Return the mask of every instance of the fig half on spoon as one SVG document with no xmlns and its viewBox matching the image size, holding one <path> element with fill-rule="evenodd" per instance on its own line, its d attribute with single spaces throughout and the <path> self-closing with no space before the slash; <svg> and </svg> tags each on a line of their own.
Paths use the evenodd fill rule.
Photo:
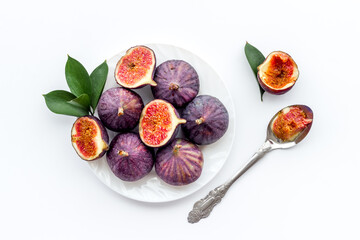
<svg viewBox="0 0 360 240">
<path fill-rule="evenodd" d="M 209 216 L 213 208 L 220 202 L 234 182 L 267 153 L 275 149 L 285 149 L 293 147 L 305 138 L 311 128 L 313 120 L 313 112 L 307 105 L 293 105 L 284 108 L 274 115 L 274 116 L 270 121 L 267 128 L 267 136 L 265 142 L 251 158 L 233 177 L 223 184 L 211 191 L 209 193 L 206 197 L 196 202 L 193 207 L 188 216 L 188 223 L 195 223 Z"/>
</svg>

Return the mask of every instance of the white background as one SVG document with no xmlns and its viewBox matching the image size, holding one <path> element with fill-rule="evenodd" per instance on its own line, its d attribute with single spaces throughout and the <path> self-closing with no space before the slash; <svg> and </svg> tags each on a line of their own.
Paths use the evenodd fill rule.
<svg viewBox="0 0 360 240">
<path fill-rule="evenodd" d="M 360 27 L 359 4 L 355 1 L 224 1 L 140 1 L 58 1 L 3 1 L 0 10 L 0 90 L 1 109 L 0 226 L 0 239 L 217 239 L 221 238 L 286 240 L 291 239 L 360 239 L 360 155 L 357 141 L 359 133 L 359 59 Z M 67 89 L 64 73 L 67 54 L 79 60 L 90 71 L 113 55 L 134 45 L 147 43 L 167 43 L 184 48 L 201 57 L 215 69 L 229 88 L 235 104 L 236 124 L 235 142 L 229 157 L 221 171 L 209 184 L 190 196 L 170 203 L 150 204 L 127 199 L 109 189 L 96 178 L 86 163 L 78 158 L 69 141 L 70 129 L 75 118 L 52 114 L 46 107 L 42 94 L 58 89 Z M 186 218 L 194 202 L 206 195 L 209 191 L 225 181 L 246 162 L 264 141 L 267 123 L 274 113 L 285 106 L 296 103 L 307 104 L 314 110 L 314 124 L 307 138 L 296 147 L 288 150 L 270 152 L 234 185 L 208 218 L 194 225 L 188 224 Z M 260 101 L 258 87 L 245 57 L 243 48 L 247 40 L 266 55 L 275 50 L 287 51 L 297 62 L 300 72 L 299 80 L 291 91 L 281 96 L 264 95 L 264 102 Z"/>
</svg>

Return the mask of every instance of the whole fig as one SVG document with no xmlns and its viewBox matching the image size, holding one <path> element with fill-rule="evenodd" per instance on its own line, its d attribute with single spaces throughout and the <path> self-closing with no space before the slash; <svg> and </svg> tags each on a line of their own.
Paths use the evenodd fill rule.
<svg viewBox="0 0 360 240">
<path fill-rule="evenodd" d="M 125 181 L 134 181 L 138 180 L 142 178 L 150 172 L 153 166 L 154 162 L 153 154 L 152 150 L 144 145 L 141 141 L 138 135 L 133 133 L 121 133 L 116 135 L 112 141 L 111 141 L 109 150 L 106 155 L 108 164 L 113 173 L 119 178 Z"/>
<path fill-rule="evenodd" d="M 156 155 L 155 171 L 162 180 L 169 184 L 178 186 L 182 185 L 186 185 L 191 183 L 195 181 L 200 177 L 202 170 L 204 160 L 203 159 L 203 155 L 200 149 L 194 144 L 184 139 L 175 139 L 167 145 L 159 149 Z"/>
<path fill-rule="evenodd" d="M 133 129 L 138 124 L 140 117 L 141 112 L 144 106 L 143 102 L 141 98 L 138 94 L 133 91 L 124 88 L 118 87 L 107 89 L 101 96 L 98 106 L 98 111 L 99 117 L 104 124 L 107 128 L 113 131 L 124 131 Z"/>
<path fill-rule="evenodd" d="M 197 144 L 201 145 L 210 144 L 215 142 L 223 136 L 227 130 L 229 122 L 229 116 L 227 110 L 220 100 L 212 96 L 206 95 L 200 95 L 187 105 L 182 114 L 182 116 L 186 121 L 186 123 L 182 125 L 182 128 L 186 137 L 191 141 Z"/>
<path fill-rule="evenodd" d="M 152 86 L 151 89 L 153 94 L 156 99 L 161 99 L 165 100 L 169 102 L 177 108 L 185 106 L 188 103 L 195 98 L 199 91 L 199 78 L 197 73 L 195 69 L 188 63 L 182 60 L 169 60 L 157 66 L 155 73 L 154 80 L 157 84 L 157 86 Z"/>
</svg>

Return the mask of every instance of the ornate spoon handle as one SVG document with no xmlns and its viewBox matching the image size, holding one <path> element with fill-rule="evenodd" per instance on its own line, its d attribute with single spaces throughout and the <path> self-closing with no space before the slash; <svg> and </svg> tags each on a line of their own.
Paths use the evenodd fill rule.
<svg viewBox="0 0 360 240">
<path fill-rule="evenodd" d="M 203 218 L 208 217 L 215 206 L 220 203 L 222 199 L 225 195 L 228 190 L 237 179 L 242 175 L 252 166 L 268 152 L 272 149 L 272 143 L 267 140 L 263 145 L 253 156 L 246 165 L 242 168 L 230 179 L 225 183 L 215 188 L 214 190 L 210 191 L 208 195 L 195 203 L 192 210 L 189 212 L 188 219 L 188 223 L 195 223 L 199 221 Z"/>
</svg>

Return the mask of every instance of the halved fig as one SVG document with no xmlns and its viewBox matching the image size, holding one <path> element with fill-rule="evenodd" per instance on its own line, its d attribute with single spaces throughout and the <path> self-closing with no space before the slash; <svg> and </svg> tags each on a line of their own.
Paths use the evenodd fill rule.
<svg viewBox="0 0 360 240">
<path fill-rule="evenodd" d="M 199 147 L 192 143 L 186 140 L 182 139 L 174 139 L 171 143 L 159 149 L 156 155 L 155 170 L 158 176 L 167 183 L 173 185 L 177 186 L 190 184 L 195 181 L 200 177 L 202 170 L 204 160 L 203 159 L 203 155 Z"/>
<path fill-rule="evenodd" d="M 285 108 L 279 112 L 272 122 L 271 128 L 275 136 L 285 142 L 291 141 L 295 139 L 305 128 L 310 128 L 312 124 L 312 120 L 313 114 L 311 109 L 303 105 L 299 106 L 294 105 L 289 107 Z"/>
<path fill-rule="evenodd" d="M 110 148 L 106 155 L 108 164 L 113 173 L 119 178 L 125 181 L 135 181 L 141 179 L 151 171 L 154 164 L 154 158 L 152 150 L 143 144 L 140 139 L 138 135 L 133 133 L 120 133 L 114 137 L 110 144 Z"/>
<path fill-rule="evenodd" d="M 98 106 L 98 111 L 99 117 L 104 124 L 107 128 L 113 131 L 124 131 L 133 129 L 138 124 L 140 117 L 141 112 L 144 106 L 143 102 L 141 98 L 138 94 L 131 90 L 120 87 L 116 87 L 106 90 L 101 96 Z"/>
<path fill-rule="evenodd" d="M 84 116 L 77 119 L 73 125 L 71 132 L 71 138 L 72 144 L 75 150 L 80 157 L 84 160 L 91 161 L 99 158 L 103 156 L 108 149 L 109 137 L 107 132 L 105 128 L 99 119 L 93 116 Z"/>
<path fill-rule="evenodd" d="M 153 147 L 160 147 L 164 145 L 174 138 L 177 134 L 179 130 L 178 125 L 186 122 L 186 120 L 178 118 L 180 117 L 176 110 L 169 102 L 159 99 L 155 99 L 147 104 L 144 108 L 141 114 L 139 126 L 139 132 L 141 140 L 148 146 Z"/>
<path fill-rule="evenodd" d="M 145 46 L 136 46 L 129 49 L 126 53 L 118 62 L 115 69 L 115 79 L 118 84 L 126 88 L 137 88 L 142 87 L 146 85 L 156 86 L 157 84 L 153 79 L 156 61 L 155 53 L 149 48 Z"/>
<path fill-rule="evenodd" d="M 202 145 L 210 144 L 215 142 L 223 136 L 227 130 L 229 122 L 229 116 L 227 110 L 220 100 L 215 97 L 207 95 L 200 95 L 187 105 L 182 114 L 182 116 L 186 121 L 182 128 L 186 137 L 191 141 L 197 144 Z"/>
<path fill-rule="evenodd" d="M 182 60 L 169 60 L 157 66 L 155 73 L 154 79 L 158 86 L 151 87 L 152 93 L 156 99 L 161 99 L 165 100 L 169 102 L 177 108 L 182 107 L 196 97 L 199 91 L 199 78 L 197 73 L 195 69 L 188 63 Z"/>
<path fill-rule="evenodd" d="M 275 51 L 270 54 L 261 65 L 258 66 L 258 72 L 257 77 L 259 83 L 264 90 L 269 93 L 278 95 L 283 94 L 290 90 L 294 85 L 298 78 L 299 74 L 297 65 L 290 55 L 284 52 L 279 51 Z"/>
</svg>

